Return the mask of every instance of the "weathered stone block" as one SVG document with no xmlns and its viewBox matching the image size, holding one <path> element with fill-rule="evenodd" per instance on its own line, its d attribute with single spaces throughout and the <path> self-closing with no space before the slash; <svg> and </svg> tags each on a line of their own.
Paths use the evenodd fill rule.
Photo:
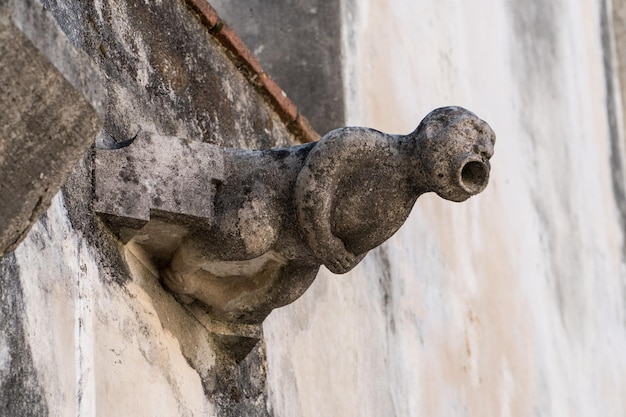
<svg viewBox="0 0 626 417">
<path fill-rule="evenodd" d="M 16 247 L 39 216 L 49 205 L 51 199 L 68 176 L 73 166 L 95 138 L 100 126 L 98 115 L 79 93 L 71 86 L 55 68 L 30 42 L 6 15 L 0 18 L 0 56 L 2 60 L 0 67 L 0 255 Z"/>
<path fill-rule="evenodd" d="M 196 142 L 189 142 L 181 139 L 141 133 L 128 146 L 117 149 L 97 149 L 95 187 L 97 200 L 94 204 L 95 211 L 108 219 L 110 225 L 123 241 L 128 241 L 133 235 L 132 229 L 138 230 L 146 224 L 154 213 L 161 217 L 186 217 L 183 223 L 196 219 L 210 227 L 214 210 L 213 204 L 216 182 L 223 180 L 224 173 L 223 156 L 219 148 L 213 145 Z"/>
</svg>

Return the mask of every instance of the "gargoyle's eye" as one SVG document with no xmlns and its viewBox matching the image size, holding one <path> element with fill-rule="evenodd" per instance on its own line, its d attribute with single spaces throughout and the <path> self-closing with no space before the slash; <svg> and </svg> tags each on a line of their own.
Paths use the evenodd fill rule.
<svg viewBox="0 0 626 417">
<path fill-rule="evenodd" d="M 489 160 L 493 155 L 493 145 L 489 146 L 485 146 L 480 144 L 475 144 L 472 148 L 473 153 L 480 156 L 484 161 Z"/>
</svg>

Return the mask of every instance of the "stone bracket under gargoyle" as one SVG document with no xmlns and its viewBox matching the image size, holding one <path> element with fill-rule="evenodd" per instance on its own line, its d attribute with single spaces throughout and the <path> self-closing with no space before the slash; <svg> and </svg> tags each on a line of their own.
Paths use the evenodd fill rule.
<svg viewBox="0 0 626 417">
<path fill-rule="evenodd" d="M 125 244 L 130 240 L 153 219 L 170 220 L 173 225 L 188 227 L 198 223 L 209 227 L 214 220 L 214 200 L 217 184 L 224 179 L 223 155 L 219 147 L 197 142 L 192 142 L 175 137 L 169 137 L 140 131 L 132 140 L 106 148 L 101 146 L 96 150 L 95 171 L 95 186 L 96 200 L 94 204 L 95 211 L 104 218 L 107 224 Z"/>
</svg>

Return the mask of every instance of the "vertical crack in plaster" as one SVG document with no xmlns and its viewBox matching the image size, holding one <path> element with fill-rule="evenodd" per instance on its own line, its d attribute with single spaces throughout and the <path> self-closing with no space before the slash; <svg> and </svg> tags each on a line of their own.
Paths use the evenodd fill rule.
<svg viewBox="0 0 626 417">
<path fill-rule="evenodd" d="M 93 321 L 93 290 L 89 274 L 90 269 L 87 262 L 90 257 L 84 255 L 87 249 L 83 240 L 81 238 L 79 252 L 79 270 L 76 275 L 77 279 L 76 287 L 78 291 L 75 307 L 75 349 L 77 392 L 77 416 L 88 416 L 96 414 L 96 401 L 94 372 Z"/>
<path fill-rule="evenodd" d="M 393 292 L 393 279 L 391 271 L 391 265 L 387 248 L 386 246 L 381 246 L 376 251 L 379 262 L 380 270 L 379 281 L 382 298 L 382 310 L 387 322 L 386 330 L 393 335 L 396 331 L 396 326 L 393 308 L 394 299 Z"/>
</svg>

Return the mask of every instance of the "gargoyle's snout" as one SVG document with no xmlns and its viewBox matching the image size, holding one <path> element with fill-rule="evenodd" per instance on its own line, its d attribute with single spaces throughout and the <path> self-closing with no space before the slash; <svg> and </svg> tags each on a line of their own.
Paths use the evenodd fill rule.
<svg viewBox="0 0 626 417">
<path fill-rule="evenodd" d="M 483 191 L 486 187 L 489 180 L 490 166 L 489 162 L 476 157 L 469 157 L 460 164 L 459 170 L 457 176 L 460 187 L 471 195 L 475 195 Z"/>
</svg>

